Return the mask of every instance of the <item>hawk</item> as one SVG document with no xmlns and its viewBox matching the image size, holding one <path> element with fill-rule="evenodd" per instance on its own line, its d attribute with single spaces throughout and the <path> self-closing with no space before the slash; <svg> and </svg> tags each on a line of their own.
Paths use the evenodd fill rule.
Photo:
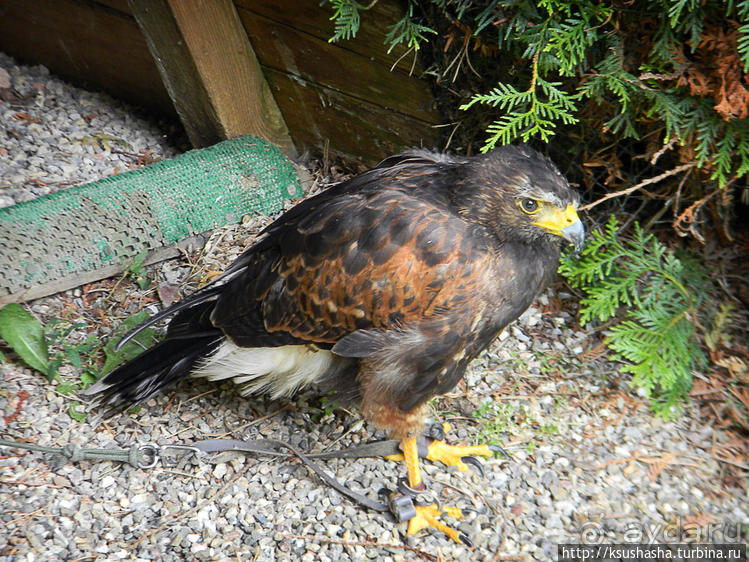
<svg viewBox="0 0 749 562">
<path fill-rule="evenodd" d="M 190 375 L 214 380 L 233 379 L 244 393 L 286 397 L 309 385 L 336 390 L 359 403 L 363 417 L 401 440 L 410 488 L 423 489 L 416 438 L 423 432 L 427 401 L 457 385 L 469 363 L 485 349 L 508 324 L 520 316 L 556 271 L 563 238 L 579 248 L 585 233 L 576 211 L 579 197 L 551 161 L 527 146 L 507 146 L 471 158 L 421 150 L 390 157 L 374 168 L 299 203 L 263 230 L 260 238 L 217 279 L 148 320 L 142 327 L 171 316 L 164 340 L 98 381 L 86 391 L 96 405 L 115 410 L 143 401 Z M 464 536 L 438 519 L 442 513 L 459 516 L 457 509 L 421 505 L 409 523 L 408 534 L 433 526 L 459 542 Z M 426 458 L 464 467 L 461 458 L 466 454 L 492 455 L 487 447 L 460 447 L 434 441 Z"/>
</svg>

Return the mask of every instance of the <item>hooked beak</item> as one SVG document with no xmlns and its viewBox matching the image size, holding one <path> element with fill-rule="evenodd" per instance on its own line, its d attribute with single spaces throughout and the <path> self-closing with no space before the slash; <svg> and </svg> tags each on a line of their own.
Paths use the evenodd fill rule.
<svg viewBox="0 0 749 562">
<path fill-rule="evenodd" d="M 583 247 L 585 233 L 583 225 L 578 216 L 576 210 L 572 205 L 568 205 L 564 210 L 554 207 L 549 208 L 547 212 L 542 211 L 538 219 L 534 224 L 570 242 L 575 247 L 575 251 L 579 251 Z"/>
<path fill-rule="evenodd" d="M 575 252 L 579 252 L 582 248 L 584 244 L 585 232 L 583 225 L 579 218 L 572 224 L 563 228 L 561 231 L 561 236 L 574 245 Z"/>
</svg>

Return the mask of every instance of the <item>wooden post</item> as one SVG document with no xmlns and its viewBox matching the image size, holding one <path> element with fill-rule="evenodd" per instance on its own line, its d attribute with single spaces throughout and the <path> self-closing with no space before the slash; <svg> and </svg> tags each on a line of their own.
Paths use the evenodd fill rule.
<svg viewBox="0 0 749 562">
<path fill-rule="evenodd" d="M 287 156 L 296 157 L 296 150 L 283 118 L 264 76 L 237 12 L 231 0 L 127 0 L 130 8 L 143 33 L 170 96 L 192 143 L 196 147 L 206 146 L 242 134 L 253 134 L 264 138 L 277 145 Z"/>
</svg>

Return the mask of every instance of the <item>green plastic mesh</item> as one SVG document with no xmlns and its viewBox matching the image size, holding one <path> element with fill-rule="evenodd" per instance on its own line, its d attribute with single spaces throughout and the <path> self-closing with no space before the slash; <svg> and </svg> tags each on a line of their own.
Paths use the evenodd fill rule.
<svg viewBox="0 0 749 562">
<path fill-rule="evenodd" d="M 294 167 L 275 146 L 257 137 L 243 136 L 204 149 L 194 150 L 172 159 L 91 183 L 74 187 L 0 210 L 0 298 L 42 284 L 112 265 L 126 263 L 143 251 L 170 245 L 184 239 L 239 220 L 243 215 L 253 212 L 269 214 L 279 211 L 285 199 L 301 196 L 302 190 Z"/>
</svg>

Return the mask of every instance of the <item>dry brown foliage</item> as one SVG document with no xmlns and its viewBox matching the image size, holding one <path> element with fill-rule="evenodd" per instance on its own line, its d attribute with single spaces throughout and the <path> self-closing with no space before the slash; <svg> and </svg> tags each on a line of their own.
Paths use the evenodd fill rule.
<svg viewBox="0 0 749 562">
<path fill-rule="evenodd" d="M 706 28 L 702 39 L 695 52 L 688 55 L 685 51 L 686 46 L 676 53 L 675 58 L 682 70 L 676 85 L 688 87 L 691 94 L 696 96 L 711 97 L 716 101 L 714 108 L 725 120 L 746 118 L 749 114 L 749 93 L 747 76 L 742 71 L 743 66 L 738 51 L 738 24 L 734 22 L 727 22 L 729 29 L 713 25 Z"/>
</svg>

